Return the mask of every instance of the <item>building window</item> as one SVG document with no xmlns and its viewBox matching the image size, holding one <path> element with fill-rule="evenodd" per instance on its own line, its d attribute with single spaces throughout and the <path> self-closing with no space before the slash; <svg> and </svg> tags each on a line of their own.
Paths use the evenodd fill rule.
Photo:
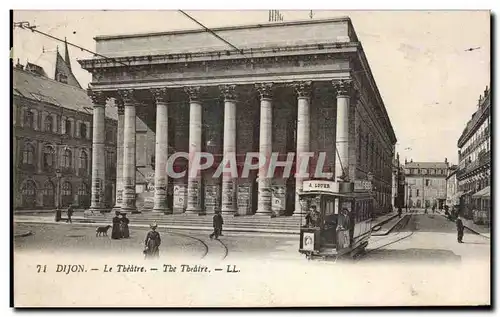
<svg viewBox="0 0 500 317">
<path fill-rule="evenodd" d="M 53 128 L 53 120 L 52 116 L 48 115 L 45 117 L 44 126 L 44 131 L 48 132 L 52 132 Z"/>
<path fill-rule="evenodd" d="M 64 160 L 63 165 L 64 167 L 69 168 L 72 166 L 72 154 L 71 150 L 67 149 L 64 152 L 64 157 L 63 155 Z"/>
<path fill-rule="evenodd" d="M 86 196 L 88 195 L 88 191 L 87 186 L 85 183 L 81 183 L 78 189 L 78 195 L 81 196 Z"/>
<path fill-rule="evenodd" d="M 430 180 L 426 179 L 426 180 L 425 183 L 426 181 L 426 186 L 430 186 Z"/>
<path fill-rule="evenodd" d="M 45 170 L 49 170 L 52 168 L 53 168 L 55 161 L 54 163 L 55 158 L 54 151 L 53 147 L 49 146 L 47 146 L 44 148 L 43 157 L 43 166 Z"/>
<path fill-rule="evenodd" d="M 22 205 L 25 207 L 34 207 L 36 203 L 36 187 L 35 183 L 31 180 L 27 180 L 23 185 L 21 189 L 22 201 Z"/>
<path fill-rule="evenodd" d="M 85 138 L 84 139 L 88 137 L 87 134 L 87 127 L 85 123 L 81 123 L 80 128 L 80 132 L 81 138 Z"/>
<path fill-rule="evenodd" d="M 30 110 L 26 110 L 24 114 L 24 126 L 26 127 L 33 128 L 34 122 L 34 118 L 33 114 Z"/>
<path fill-rule="evenodd" d="M 82 150 L 80 156 L 80 168 L 86 170 L 87 168 L 88 160 L 88 156 L 86 152 Z"/>
<path fill-rule="evenodd" d="M 419 197 L 419 189 L 417 189 L 416 192 L 416 196 Z"/>
<path fill-rule="evenodd" d="M 65 125 L 65 127 L 66 135 L 71 136 L 71 132 L 72 124 L 70 120 L 66 120 Z"/>
<path fill-rule="evenodd" d="M 33 165 L 34 159 L 34 147 L 30 144 L 25 144 L 23 151 L 22 162 L 23 164 L 32 165 Z"/>
</svg>

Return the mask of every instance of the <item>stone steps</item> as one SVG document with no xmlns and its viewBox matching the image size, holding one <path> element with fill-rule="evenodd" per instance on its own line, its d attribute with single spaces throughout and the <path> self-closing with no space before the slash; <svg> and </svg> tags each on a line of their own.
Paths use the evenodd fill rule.
<svg viewBox="0 0 500 317">
<path fill-rule="evenodd" d="M 280 229 L 289 230 L 298 230 L 300 226 L 300 217 L 282 217 L 272 218 L 264 216 L 243 216 L 239 217 L 227 216 L 224 219 L 224 227 L 231 228 L 231 227 L 246 228 L 256 228 L 280 230 Z M 160 226 L 187 226 L 212 227 L 212 215 L 199 216 L 195 214 L 189 214 L 167 215 L 151 213 L 145 213 L 141 214 L 128 216 L 131 224 L 148 224 L 155 222 Z M 112 222 L 113 214 L 107 214 L 105 215 L 89 215 L 83 218 L 85 221 L 100 222 Z"/>
</svg>

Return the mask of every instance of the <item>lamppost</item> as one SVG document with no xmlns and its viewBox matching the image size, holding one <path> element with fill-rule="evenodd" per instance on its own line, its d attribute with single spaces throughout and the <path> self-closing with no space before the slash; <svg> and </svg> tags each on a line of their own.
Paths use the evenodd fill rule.
<svg viewBox="0 0 500 317">
<path fill-rule="evenodd" d="M 56 207 L 57 205 L 56 212 L 55 221 L 57 222 L 61 220 L 61 182 L 62 174 L 60 169 L 59 168 L 55 170 L 55 174 L 57 179 L 57 198 Z"/>
</svg>

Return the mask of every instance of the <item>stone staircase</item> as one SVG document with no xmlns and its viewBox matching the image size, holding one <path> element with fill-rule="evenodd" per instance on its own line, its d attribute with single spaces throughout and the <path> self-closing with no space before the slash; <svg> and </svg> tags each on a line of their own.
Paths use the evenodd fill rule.
<svg viewBox="0 0 500 317">
<path fill-rule="evenodd" d="M 223 215 L 224 223 L 224 229 L 238 228 L 239 229 L 248 229 L 248 231 L 261 230 L 292 232 L 299 232 L 301 220 L 299 216 L 280 217 L 272 218 L 268 216 L 255 215 L 245 216 L 239 216 Z M 149 211 L 146 211 L 140 214 L 128 214 L 127 216 L 130 220 L 130 224 L 137 224 L 148 225 L 155 222 L 160 226 L 167 227 L 187 227 L 212 228 L 212 219 L 213 215 L 179 214 L 166 215 Z M 96 215 L 85 215 L 84 222 L 107 223 L 111 223 L 114 213 L 107 213 Z"/>
</svg>

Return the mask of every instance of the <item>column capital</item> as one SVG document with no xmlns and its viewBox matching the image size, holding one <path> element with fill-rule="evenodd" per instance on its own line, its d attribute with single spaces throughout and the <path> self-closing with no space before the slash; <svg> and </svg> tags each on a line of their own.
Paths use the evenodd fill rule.
<svg viewBox="0 0 500 317">
<path fill-rule="evenodd" d="M 255 87 L 259 93 L 261 99 L 272 99 L 273 95 L 273 83 L 259 83 L 255 84 Z"/>
<path fill-rule="evenodd" d="M 201 93 L 201 87 L 199 86 L 187 86 L 189 87 L 184 87 L 184 90 L 187 95 L 188 95 L 190 102 L 198 102 L 200 101 Z"/>
<path fill-rule="evenodd" d="M 293 83 L 293 88 L 294 88 L 298 98 L 309 98 L 311 97 L 312 87 L 312 82 L 308 81 L 303 81 L 305 82 L 299 82 Z"/>
<path fill-rule="evenodd" d="M 167 88 L 151 88 L 150 91 L 154 98 L 156 103 L 164 103 L 168 102 L 168 93 Z"/>
<path fill-rule="evenodd" d="M 236 100 L 236 85 L 220 85 L 219 88 L 223 97 L 224 97 L 224 100 Z"/>
<path fill-rule="evenodd" d="M 337 95 L 337 97 L 352 97 L 355 91 L 355 88 L 352 80 L 350 79 L 343 79 L 341 80 L 333 80 L 332 83 L 336 91 Z"/>
<path fill-rule="evenodd" d="M 94 105 L 106 106 L 106 100 L 107 102 L 108 96 L 102 91 L 95 91 L 89 88 L 88 90 L 87 88 L 87 95 L 91 98 Z"/>
<path fill-rule="evenodd" d="M 117 93 L 124 105 L 130 105 L 135 103 L 136 101 L 134 97 L 134 89 L 125 89 L 123 90 L 118 90 Z"/>
</svg>

